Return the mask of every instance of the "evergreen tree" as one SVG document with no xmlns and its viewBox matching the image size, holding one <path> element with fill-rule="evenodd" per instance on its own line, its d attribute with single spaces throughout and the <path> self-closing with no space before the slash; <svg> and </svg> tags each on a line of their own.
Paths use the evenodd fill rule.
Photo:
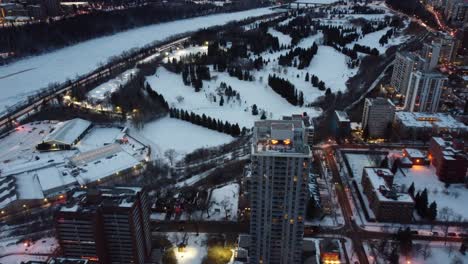
<svg viewBox="0 0 468 264">
<path fill-rule="evenodd" d="M 267 118 L 265 112 L 266 111 L 262 111 L 261 119 L 264 120 Z"/>
<path fill-rule="evenodd" d="M 305 81 L 308 82 L 309 82 L 309 73 L 307 72 L 305 76 Z"/>
<path fill-rule="evenodd" d="M 415 190 L 414 182 L 413 182 L 408 189 L 408 191 L 407 191 L 409 195 L 414 198 L 414 194 Z"/>
<path fill-rule="evenodd" d="M 380 164 L 380 167 L 383 168 L 388 168 L 389 166 L 388 156 L 385 156 L 385 157 Z"/>
<path fill-rule="evenodd" d="M 252 115 L 254 115 L 254 116 L 258 115 L 258 109 L 255 103 L 252 107 Z"/>
<path fill-rule="evenodd" d="M 420 216 L 425 217 L 428 210 L 428 195 L 426 187 L 421 194 L 421 203 L 420 201 L 421 206 L 420 208 L 421 212 Z"/>
<path fill-rule="evenodd" d="M 434 221 L 436 219 L 437 215 L 437 205 L 435 201 L 433 201 L 430 205 L 428 209 L 427 216 L 428 219 L 432 221 Z"/>
<path fill-rule="evenodd" d="M 220 97 L 219 105 L 222 106 L 224 105 L 224 99 L 222 95 Z"/>
</svg>

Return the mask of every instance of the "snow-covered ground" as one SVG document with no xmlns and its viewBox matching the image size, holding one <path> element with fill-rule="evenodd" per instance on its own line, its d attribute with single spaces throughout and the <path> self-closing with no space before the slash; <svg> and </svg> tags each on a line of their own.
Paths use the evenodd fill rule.
<svg viewBox="0 0 468 264">
<path fill-rule="evenodd" d="M 177 260 L 177 264 L 201 264 L 203 259 L 207 254 L 207 248 L 206 243 L 207 235 L 202 233 L 198 234 L 192 233 L 167 233 L 168 238 L 173 244 L 173 250 Z M 179 252 L 177 245 L 183 242 L 186 246 L 184 250 Z"/>
<path fill-rule="evenodd" d="M 387 27 L 383 29 L 375 32 L 370 33 L 366 35 L 362 38 L 354 42 L 347 45 L 347 47 L 352 49 L 355 44 L 357 44 L 371 47 L 372 48 L 376 48 L 381 54 L 386 52 L 385 51 L 390 47 L 396 45 L 398 45 L 404 42 L 410 38 L 411 37 L 403 35 L 399 36 L 390 38 L 387 44 L 383 45 L 384 46 L 380 45 L 379 41 L 382 36 L 386 34 L 390 27 Z"/>
<path fill-rule="evenodd" d="M 24 263 L 31 260 L 46 260 L 49 258 L 45 256 L 30 256 L 25 254 L 51 254 L 57 249 L 59 245 L 57 240 L 53 237 L 47 237 L 36 241 L 29 244 L 19 243 L 15 240 L 2 240 L 0 243 L 0 256 L 6 256 L 4 257 L 0 257 L 0 264 L 17 264 Z"/>
<path fill-rule="evenodd" d="M 182 120 L 166 117 L 147 123 L 141 132 L 144 137 L 153 142 L 159 149 L 161 154 L 162 153 L 169 149 L 174 149 L 179 155 L 180 158 L 185 154 L 189 153 L 199 148 L 216 146 L 228 143 L 234 138 L 226 134 L 211 130 Z"/>
<path fill-rule="evenodd" d="M 436 170 L 434 166 L 430 165 L 431 166 L 414 166 L 411 168 L 403 168 L 398 171 L 395 176 L 395 183 L 407 189 L 414 181 L 415 189 L 415 193 L 422 191 L 427 187 L 428 193 L 428 197 L 429 203 L 436 201 L 438 210 L 437 219 L 442 221 L 447 219 L 457 221 L 468 221 L 468 211 L 465 203 L 468 201 L 468 190 L 464 184 L 450 184 L 450 186 L 446 188 L 444 183 L 439 180 L 436 174 Z"/>
<path fill-rule="evenodd" d="M 237 219 L 238 208 L 239 192 L 239 184 L 235 183 L 231 183 L 222 187 L 212 190 L 210 203 L 212 203 L 210 210 L 210 220 L 225 220 L 236 221 Z M 227 219 L 226 216 L 226 209 L 227 211 Z"/>
<path fill-rule="evenodd" d="M 203 81 L 203 89 L 199 92 L 195 92 L 194 88 L 189 86 L 184 85 L 181 75 L 170 72 L 163 68 L 159 68 L 156 74 L 146 78 L 153 89 L 162 94 L 171 107 L 175 107 L 200 114 L 205 114 L 210 117 L 247 127 L 253 127 L 253 122 L 260 119 L 260 115 L 252 116 L 251 106 L 255 103 L 260 110 L 266 110 L 268 118 L 280 118 L 284 115 L 288 115 L 307 112 L 312 116 L 319 114 L 316 110 L 305 107 L 297 107 L 292 105 L 270 88 L 267 83 L 268 72 L 261 72 L 265 76 L 262 82 L 258 79 L 252 82 L 242 81 L 225 73 L 211 71 L 212 80 L 208 81 Z M 223 106 L 219 105 L 219 96 L 216 90 L 220 85 L 223 82 L 229 85 L 240 94 L 240 101 L 233 99 L 228 103 L 226 98 Z M 305 99 L 310 101 L 314 95 L 304 93 Z M 310 87 L 311 93 L 314 88 Z M 213 97 L 217 98 L 215 103 Z"/>
<path fill-rule="evenodd" d="M 200 54 L 206 54 L 208 51 L 208 46 L 202 45 L 204 46 L 192 46 L 182 49 L 178 49 L 169 54 L 168 55 L 168 56 L 164 58 L 164 62 L 169 62 L 173 60 L 174 59 L 179 60 L 184 57 L 189 55 Z"/>
<path fill-rule="evenodd" d="M 429 264 L 452 263 L 468 263 L 468 254 L 462 255 L 459 250 L 461 243 L 449 243 L 445 244 L 442 242 L 419 242 L 419 241 L 413 244 L 413 250 L 411 258 L 409 259 L 411 264 Z M 400 263 L 407 263 L 407 259 L 400 255 Z M 424 256 L 424 251 L 426 251 L 426 259 Z"/>
<path fill-rule="evenodd" d="M 78 74 L 83 74 L 92 71 L 99 62 L 105 62 L 112 56 L 118 55 L 127 50 L 139 47 L 182 33 L 192 31 L 211 26 L 224 24 L 229 22 L 276 12 L 279 11 L 266 8 L 260 8 L 239 12 L 218 14 L 182 20 L 142 27 L 87 41 L 52 52 L 23 59 L 11 64 L 0 67 L 0 113 L 4 110 L 5 106 L 17 103 L 29 95 L 53 82 L 62 82 L 69 78 L 73 78 Z"/>
<path fill-rule="evenodd" d="M 429 242 L 425 241 L 413 241 L 412 251 L 408 256 L 400 255 L 399 259 L 399 263 L 424 264 L 459 263 L 468 263 L 468 254 L 462 255 L 459 250 L 461 245 L 460 243 Z M 370 263 L 389 263 L 385 256 L 379 250 L 379 241 L 365 241 L 363 245 Z M 386 246 L 385 250 L 388 255 L 390 251 L 390 246 Z"/>
</svg>

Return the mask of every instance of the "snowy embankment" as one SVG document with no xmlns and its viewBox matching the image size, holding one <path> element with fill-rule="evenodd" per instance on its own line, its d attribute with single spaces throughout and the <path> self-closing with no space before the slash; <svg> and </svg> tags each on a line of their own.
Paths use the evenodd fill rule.
<svg viewBox="0 0 468 264">
<path fill-rule="evenodd" d="M 23 59 L 11 64 L 0 67 L 0 112 L 4 110 L 5 106 L 12 105 L 19 102 L 36 91 L 54 82 L 63 82 L 68 78 L 73 78 L 77 75 L 92 71 L 100 62 L 106 62 L 110 57 L 118 55 L 127 50 L 144 46 L 155 41 L 160 41 L 175 35 L 211 26 L 220 25 L 230 22 L 277 12 L 268 8 L 260 8 L 251 10 L 239 12 L 219 14 L 175 21 L 137 28 L 116 34 L 87 41 L 52 52 L 41 55 Z"/>
<path fill-rule="evenodd" d="M 199 148 L 216 146 L 228 143 L 234 138 L 226 134 L 195 125 L 188 122 L 176 119 L 166 117 L 146 124 L 140 133 L 146 138 L 154 143 L 158 148 L 162 154 L 167 150 L 171 149 L 175 150 L 179 158 Z"/>
</svg>

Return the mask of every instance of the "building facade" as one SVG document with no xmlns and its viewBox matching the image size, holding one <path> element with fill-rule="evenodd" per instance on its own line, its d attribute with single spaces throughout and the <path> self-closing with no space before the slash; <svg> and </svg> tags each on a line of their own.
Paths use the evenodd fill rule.
<svg viewBox="0 0 468 264">
<path fill-rule="evenodd" d="M 251 201 L 251 217 L 250 226 L 251 244 L 249 250 L 250 263 L 279 264 L 290 264 L 301 263 L 304 226 L 305 208 L 307 197 L 307 187 L 309 168 L 311 161 L 311 152 L 307 142 L 306 129 L 302 120 L 267 120 L 255 122 L 252 150 L 252 169 L 250 195 Z"/>
<path fill-rule="evenodd" d="M 150 206 L 147 195 L 141 188 L 131 187 L 116 187 L 114 188 L 101 188 L 91 190 L 76 203 L 63 208 L 55 215 L 55 223 L 62 252 L 65 257 L 86 259 L 94 263 L 107 264 L 122 264 L 127 263 L 144 264 L 151 252 L 151 235 L 149 225 Z"/>
<path fill-rule="evenodd" d="M 368 133 L 369 137 L 374 138 L 382 138 L 386 137 L 387 133 L 391 128 L 391 124 L 394 118 L 395 109 L 395 105 L 388 99 L 382 98 L 366 98 L 364 106 L 363 114 L 362 119 L 362 129 L 368 129 Z"/>
<path fill-rule="evenodd" d="M 435 166 L 437 175 L 441 181 L 451 183 L 463 183 L 466 181 L 468 169 L 468 157 L 464 149 L 464 141 L 455 141 L 445 140 L 439 137 L 432 137 L 430 143 L 430 147 L 429 151 L 431 156 L 431 163 Z"/>
<path fill-rule="evenodd" d="M 444 88 L 448 79 L 446 76 L 436 72 L 426 72 L 416 71 L 411 74 L 406 95 L 405 106 L 406 111 L 415 112 L 427 112 L 434 113 L 438 111 L 441 97 Z"/>
<path fill-rule="evenodd" d="M 390 84 L 401 94 L 405 95 L 407 90 L 408 85 L 411 73 L 415 70 L 421 69 L 423 62 L 421 58 L 417 55 L 413 53 L 405 52 L 397 52 L 394 63 L 394 68 L 393 70 Z"/>
</svg>

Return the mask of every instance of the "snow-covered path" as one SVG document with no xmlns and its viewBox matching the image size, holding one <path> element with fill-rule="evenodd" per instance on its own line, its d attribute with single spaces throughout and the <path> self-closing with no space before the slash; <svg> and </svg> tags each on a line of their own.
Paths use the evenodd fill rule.
<svg viewBox="0 0 468 264">
<path fill-rule="evenodd" d="M 216 25 L 221 25 L 230 22 L 277 12 L 268 8 L 260 8 L 239 12 L 218 14 L 195 18 L 181 20 L 137 28 L 112 35 L 94 39 L 48 53 L 23 59 L 11 64 L 0 67 L 0 75 L 5 77 L 0 79 L 0 113 L 4 110 L 5 106 L 12 105 L 20 101 L 37 90 L 44 87 L 53 82 L 63 82 L 68 78 L 72 79 L 77 75 L 92 71 L 100 62 L 105 62 L 112 56 L 118 55 L 127 50 L 144 46 L 155 41 L 163 40 L 171 36 Z"/>
</svg>

